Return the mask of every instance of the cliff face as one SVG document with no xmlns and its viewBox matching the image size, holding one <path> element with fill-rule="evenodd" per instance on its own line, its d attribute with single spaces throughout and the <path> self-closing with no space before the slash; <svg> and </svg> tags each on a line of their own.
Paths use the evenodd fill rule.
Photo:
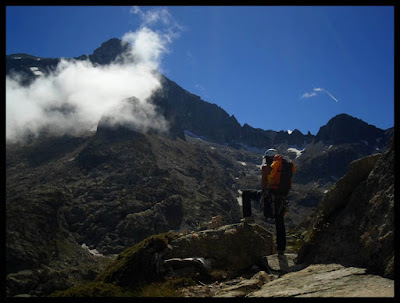
<svg viewBox="0 0 400 303">
<path fill-rule="evenodd" d="M 345 266 L 358 266 L 367 268 L 370 272 L 394 279 L 394 141 L 393 139 L 389 150 L 381 156 L 374 155 L 352 162 L 348 173 L 342 178 L 337 183 L 327 194 L 322 203 L 322 209 L 316 217 L 311 235 L 299 254 L 298 263 L 339 263 Z"/>
</svg>

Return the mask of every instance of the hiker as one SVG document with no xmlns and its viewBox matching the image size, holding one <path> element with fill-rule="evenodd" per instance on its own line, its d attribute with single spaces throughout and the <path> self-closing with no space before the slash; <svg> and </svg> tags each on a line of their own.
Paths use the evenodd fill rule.
<svg viewBox="0 0 400 303">
<path fill-rule="evenodd" d="M 263 161 L 261 167 L 261 190 L 247 189 L 243 190 L 242 193 L 243 220 L 245 223 L 254 222 L 251 209 L 251 200 L 259 201 L 264 208 L 263 213 L 266 218 L 274 218 L 276 228 L 278 256 L 284 256 L 284 252 L 286 248 L 286 234 L 284 222 L 284 217 L 288 211 L 286 197 L 291 187 L 292 179 L 296 169 L 294 163 L 278 154 L 275 149 L 268 149 L 263 156 Z"/>
</svg>

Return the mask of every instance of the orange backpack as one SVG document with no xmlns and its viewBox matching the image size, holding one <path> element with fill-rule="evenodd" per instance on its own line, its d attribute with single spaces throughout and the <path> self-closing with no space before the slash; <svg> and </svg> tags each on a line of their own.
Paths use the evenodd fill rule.
<svg viewBox="0 0 400 303">
<path fill-rule="evenodd" d="M 278 194 L 287 195 L 291 187 L 292 182 L 292 178 L 295 171 L 295 167 L 292 161 L 280 155 L 275 155 L 273 162 L 271 165 L 271 171 L 268 177 L 268 182 L 270 186 L 271 191 Z"/>
</svg>

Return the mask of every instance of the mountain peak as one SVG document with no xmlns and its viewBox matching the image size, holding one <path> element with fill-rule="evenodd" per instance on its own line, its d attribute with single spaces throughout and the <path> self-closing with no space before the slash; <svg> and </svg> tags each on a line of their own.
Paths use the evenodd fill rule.
<svg viewBox="0 0 400 303">
<path fill-rule="evenodd" d="M 92 55 L 89 55 L 90 60 L 94 63 L 103 64 L 109 64 L 123 54 L 130 50 L 131 46 L 128 43 L 117 38 L 113 38 L 101 44 L 101 46 L 94 51 Z"/>
<path fill-rule="evenodd" d="M 315 142 L 323 141 L 327 143 L 334 144 L 338 144 L 356 142 L 362 140 L 370 144 L 374 144 L 377 137 L 383 136 L 384 131 L 374 126 L 367 123 L 360 119 L 356 118 L 344 113 L 342 113 L 330 119 L 326 125 L 321 127 L 315 138 Z"/>
</svg>

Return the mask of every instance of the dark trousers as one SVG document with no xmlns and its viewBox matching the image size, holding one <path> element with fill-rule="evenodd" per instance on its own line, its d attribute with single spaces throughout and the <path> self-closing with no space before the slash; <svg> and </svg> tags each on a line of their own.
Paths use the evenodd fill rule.
<svg viewBox="0 0 400 303">
<path fill-rule="evenodd" d="M 251 202 L 252 201 L 261 201 L 262 194 L 262 190 L 244 189 L 246 190 L 242 190 L 242 201 L 243 217 L 248 217 L 252 215 Z"/>
<path fill-rule="evenodd" d="M 280 196 L 274 196 L 273 203 L 275 204 L 274 209 L 279 211 L 274 211 L 274 216 L 276 229 L 277 243 L 277 251 L 284 251 L 286 247 L 286 234 L 284 220 L 284 207 L 282 207 L 283 200 L 286 200 L 286 197 Z M 243 217 L 248 217 L 252 215 L 251 201 L 261 201 L 262 195 L 262 191 L 260 190 L 246 189 L 242 191 L 242 201 Z"/>
</svg>

